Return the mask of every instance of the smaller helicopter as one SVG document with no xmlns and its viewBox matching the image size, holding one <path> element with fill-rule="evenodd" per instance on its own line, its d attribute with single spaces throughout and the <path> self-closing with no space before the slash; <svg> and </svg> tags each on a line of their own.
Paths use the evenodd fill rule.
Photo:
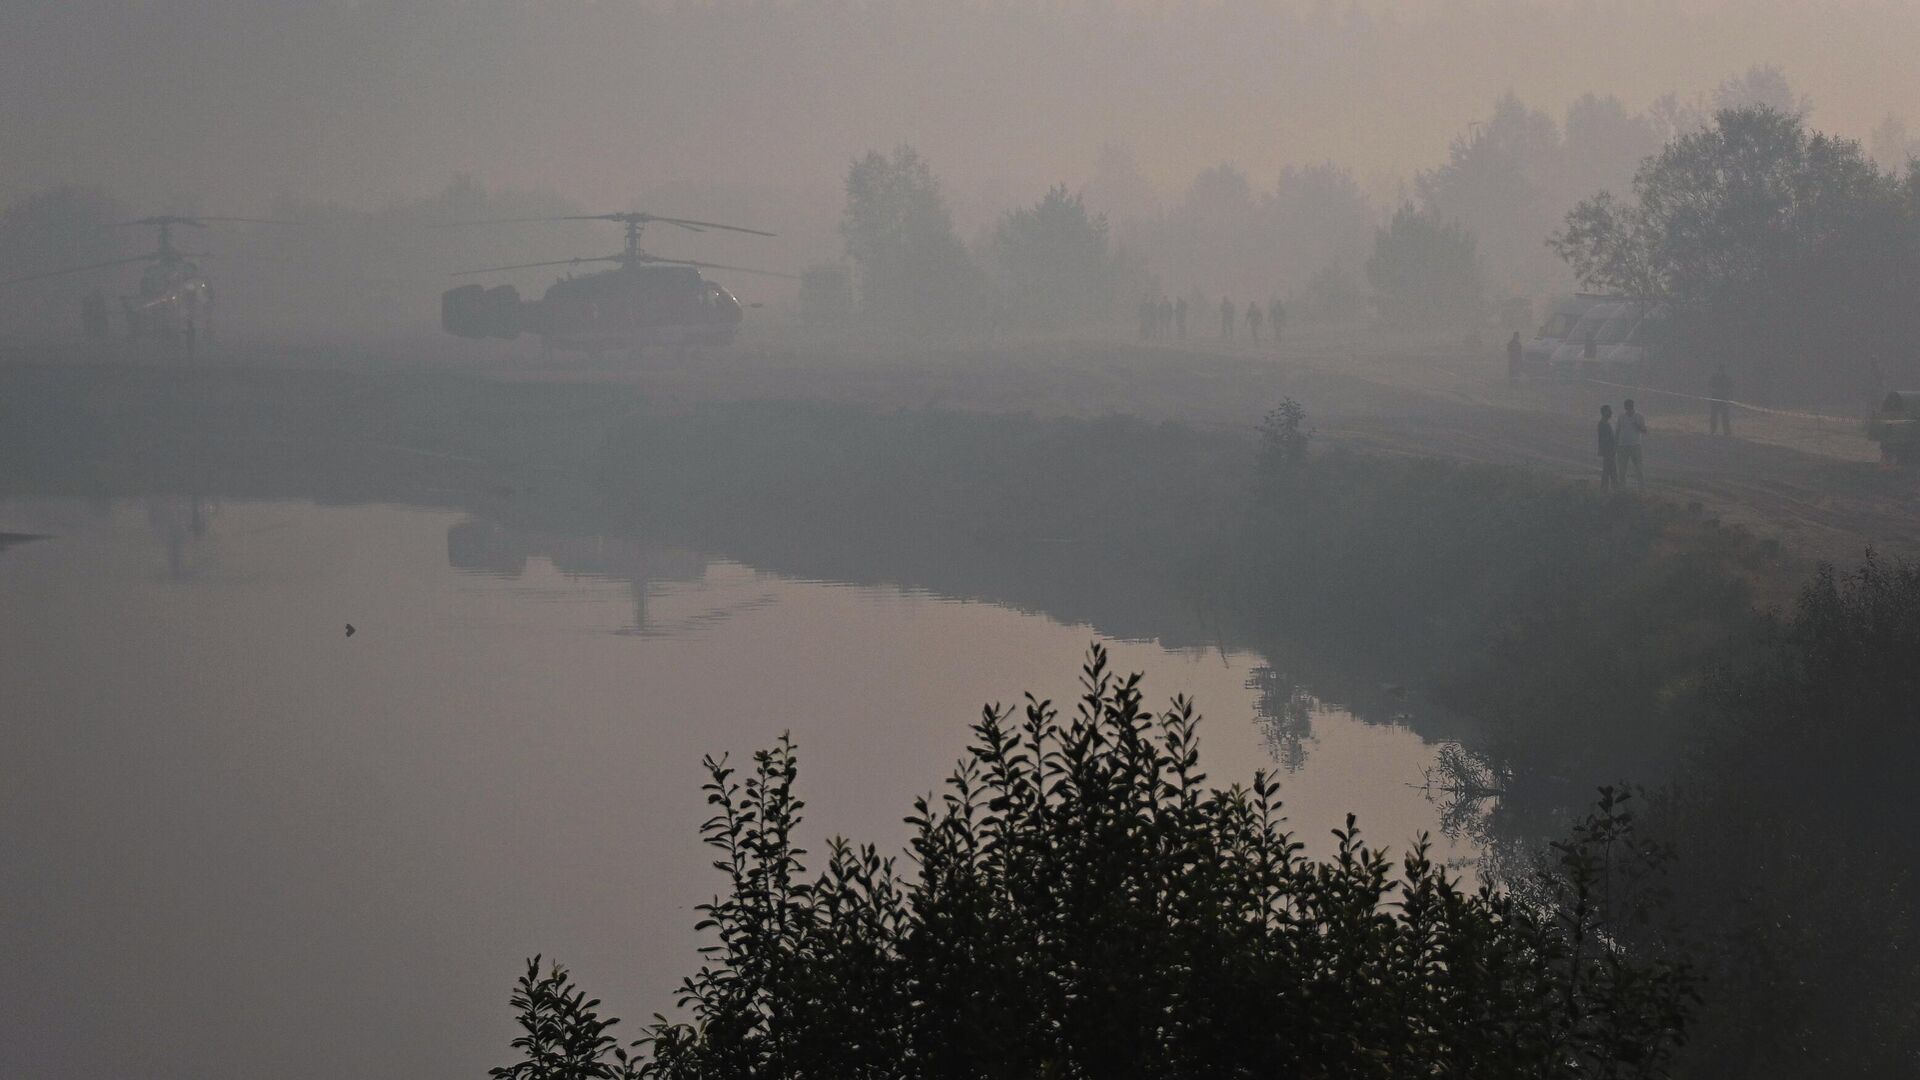
<svg viewBox="0 0 1920 1080">
<path fill-rule="evenodd" d="M 142 272 L 137 293 L 120 297 L 128 340 L 149 340 L 192 349 L 196 332 L 211 340 L 213 296 L 209 280 L 193 259 L 208 257 L 208 252 L 183 252 L 173 245 L 172 232 L 174 227 L 209 228 L 208 222 L 287 224 L 265 219 L 226 217 L 159 215 L 104 226 L 114 228 L 144 226 L 158 229 L 155 251 L 115 260 L 18 277 L 0 282 L 4 286 L 144 262 L 151 264 Z M 89 297 L 83 301 L 83 319 L 90 333 L 104 331 L 106 318 L 104 301 Z"/>
<path fill-rule="evenodd" d="M 538 301 L 522 300 L 512 284 L 488 288 L 473 283 L 447 291 L 442 298 L 442 329 L 460 337 L 512 339 L 525 332 L 540 336 L 544 348 L 597 354 L 624 349 L 637 357 L 647 346 L 725 346 L 732 342 L 744 315 L 739 301 L 722 286 L 701 276 L 700 269 L 711 269 L 792 278 L 798 275 L 692 260 L 662 258 L 645 252 L 639 244 L 644 226 L 657 222 L 697 233 L 712 229 L 769 237 L 774 233 L 747 227 L 633 212 L 461 223 L 480 224 L 590 220 L 621 222 L 626 229 L 625 248 L 620 254 L 518 264 L 461 272 L 459 276 L 539 267 L 613 263 L 615 268 L 556 281 Z"/>
</svg>

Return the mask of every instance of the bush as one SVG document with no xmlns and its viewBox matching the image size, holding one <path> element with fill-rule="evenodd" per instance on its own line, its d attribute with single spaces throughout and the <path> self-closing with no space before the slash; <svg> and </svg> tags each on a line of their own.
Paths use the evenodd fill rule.
<svg viewBox="0 0 1920 1080">
<path fill-rule="evenodd" d="M 1676 912 L 1693 926 L 1714 992 L 1700 1023 L 1701 1043 L 1687 1055 L 1692 1075 L 1782 1077 L 1915 1075 L 1920 1068 L 1920 969 L 1911 958 L 1920 936 L 1914 874 L 1920 839 L 1898 808 L 1920 758 L 1920 566 L 1871 558 L 1847 574 L 1824 568 L 1804 590 L 1790 615 L 1775 622 L 1761 647 L 1712 679 L 1710 713 L 1690 720 L 1707 733 L 1687 775 L 1656 803 L 1655 821 L 1687 854 L 1672 878 Z"/>
<path fill-rule="evenodd" d="M 1348 821 L 1331 860 L 1309 860 L 1282 824 L 1276 784 L 1257 773 L 1249 787 L 1205 788 L 1192 705 L 1180 697 L 1158 716 L 1143 708 L 1139 675 L 1118 678 L 1097 645 L 1083 671 L 1083 696 L 1070 720 L 1030 696 L 1022 719 L 989 707 L 943 796 L 916 802 L 910 874 L 871 848 L 831 842 L 824 874 L 808 878 L 794 835 L 801 813 L 794 746 L 784 738 L 741 780 L 723 760 L 708 759 L 713 817 L 703 828 L 729 889 L 702 909 L 715 940 L 705 966 L 682 986 L 689 1023 L 657 1019 L 644 1040 L 652 1058 L 636 1067 L 607 1048 L 571 1063 L 581 1077 L 603 1067 L 668 1078 L 1413 1076 L 1543 1077 L 1655 1075 L 1680 1042 L 1691 984 L 1684 964 L 1628 957 L 1595 915 L 1617 847 L 1632 846 L 1630 820 L 1611 803 L 1567 844 L 1542 906 L 1490 891 L 1466 892 L 1428 857 L 1424 837 L 1396 866 Z"/>
</svg>

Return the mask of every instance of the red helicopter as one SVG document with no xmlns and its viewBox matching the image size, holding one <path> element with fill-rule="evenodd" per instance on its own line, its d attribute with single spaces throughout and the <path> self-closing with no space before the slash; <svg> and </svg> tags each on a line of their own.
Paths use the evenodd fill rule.
<svg viewBox="0 0 1920 1080">
<path fill-rule="evenodd" d="M 646 224 L 659 223 L 697 232 L 713 229 L 769 237 L 774 233 L 733 225 L 628 212 L 468 223 L 499 224 L 522 221 L 612 220 L 626 225 L 625 249 L 621 254 L 519 264 L 461 272 L 479 274 L 537 267 L 613 263 L 615 268 L 578 276 L 569 275 L 550 286 L 540 300 L 523 300 L 512 284 L 488 288 L 476 284 L 457 287 L 442 294 L 442 329 L 460 337 L 512 339 L 525 332 L 540 336 L 544 348 L 591 353 L 626 350 L 637 358 L 645 347 L 724 345 L 732 343 L 743 316 L 740 302 L 722 286 L 701 276 L 701 268 L 792 278 L 798 275 L 690 260 L 661 258 L 642 251 L 639 240 Z"/>
<path fill-rule="evenodd" d="M 171 230 L 176 226 L 208 229 L 208 222 L 287 223 L 250 218 L 163 215 L 112 224 L 109 228 L 146 226 L 158 229 L 156 250 L 145 254 L 11 279 L 0 284 L 10 285 L 141 262 L 152 263 L 142 273 L 137 293 L 120 297 L 127 338 L 133 341 L 148 340 L 171 346 L 182 346 L 191 352 L 195 333 L 211 341 L 213 296 L 207 276 L 192 259 L 207 257 L 207 253 L 183 252 L 173 246 Z M 83 301 L 83 324 L 90 337 L 106 337 L 108 315 L 104 300 L 97 291 Z"/>
</svg>

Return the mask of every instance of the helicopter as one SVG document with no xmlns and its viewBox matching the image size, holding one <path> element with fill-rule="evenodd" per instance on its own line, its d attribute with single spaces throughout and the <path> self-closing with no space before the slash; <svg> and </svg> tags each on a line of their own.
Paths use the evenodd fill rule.
<svg viewBox="0 0 1920 1080">
<path fill-rule="evenodd" d="M 646 347 L 724 346 L 732 343 L 743 317 L 741 302 L 720 284 L 703 278 L 699 270 L 710 269 L 792 278 L 798 275 L 692 260 L 663 258 L 643 251 L 639 243 L 645 226 L 657 222 L 697 233 L 712 229 L 769 237 L 776 234 L 742 226 L 632 212 L 470 222 L 460 224 L 502 224 L 519 222 L 612 221 L 625 225 L 625 248 L 620 254 L 518 264 L 459 272 L 455 277 L 540 267 L 613 263 L 614 268 L 577 276 L 569 275 L 551 285 L 540 300 L 523 300 L 512 284 L 490 288 L 471 283 L 444 292 L 442 299 L 442 327 L 459 337 L 513 339 L 526 332 L 539 336 L 544 348 L 597 354 L 624 349 L 637 358 Z"/>
<path fill-rule="evenodd" d="M 159 215 L 103 226 L 107 228 L 150 227 L 157 229 L 156 250 L 139 255 L 0 281 L 0 287 L 142 262 L 151 264 L 142 272 L 136 294 L 119 297 L 128 340 L 145 340 L 192 349 L 196 332 L 211 340 L 213 296 L 209 280 L 194 259 L 207 257 L 208 253 L 182 251 L 174 246 L 172 232 L 175 227 L 208 228 L 210 222 L 286 224 L 265 219 L 230 217 Z M 82 301 L 83 323 L 90 337 L 106 337 L 107 310 L 97 290 Z"/>
</svg>

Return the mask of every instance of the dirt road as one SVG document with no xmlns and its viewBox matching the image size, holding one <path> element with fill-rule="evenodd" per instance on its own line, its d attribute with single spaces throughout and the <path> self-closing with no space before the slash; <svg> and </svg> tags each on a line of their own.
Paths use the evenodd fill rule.
<svg viewBox="0 0 1920 1080">
<path fill-rule="evenodd" d="M 1792 415 L 1735 409 L 1738 439 L 1708 435 L 1704 404 L 1680 393 L 1555 380 L 1509 386 L 1495 342 L 1479 349 L 1436 347 L 1431 340 L 1325 335 L 1291 337 L 1277 348 L 1225 347 L 1210 343 L 1159 345 L 1118 340 L 1058 339 L 893 350 L 748 347 L 727 361 L 658 361 L 626 375 L 667 401 L 763 397 L 851 400 L 892 407 L 929 406 L 1076 416 L 1116 412 L 1252 433 L 1264 412 L 1286 395 L 1305 403 L 1317 438 L 1328 444 L 1533 468 L 1598 483 L 1594 425 L 1599 404 L 1634 396 L 1653 427 L 1645 449 L 1648 495 L 1701 505 L 1702 512 L 1755 530 L 1806 556 L 1853 561 L 1867 548 L 1920 556 L 1920 473 L 1884 470 L 1859 421 L 1827 412 Z"/>
</svg>

